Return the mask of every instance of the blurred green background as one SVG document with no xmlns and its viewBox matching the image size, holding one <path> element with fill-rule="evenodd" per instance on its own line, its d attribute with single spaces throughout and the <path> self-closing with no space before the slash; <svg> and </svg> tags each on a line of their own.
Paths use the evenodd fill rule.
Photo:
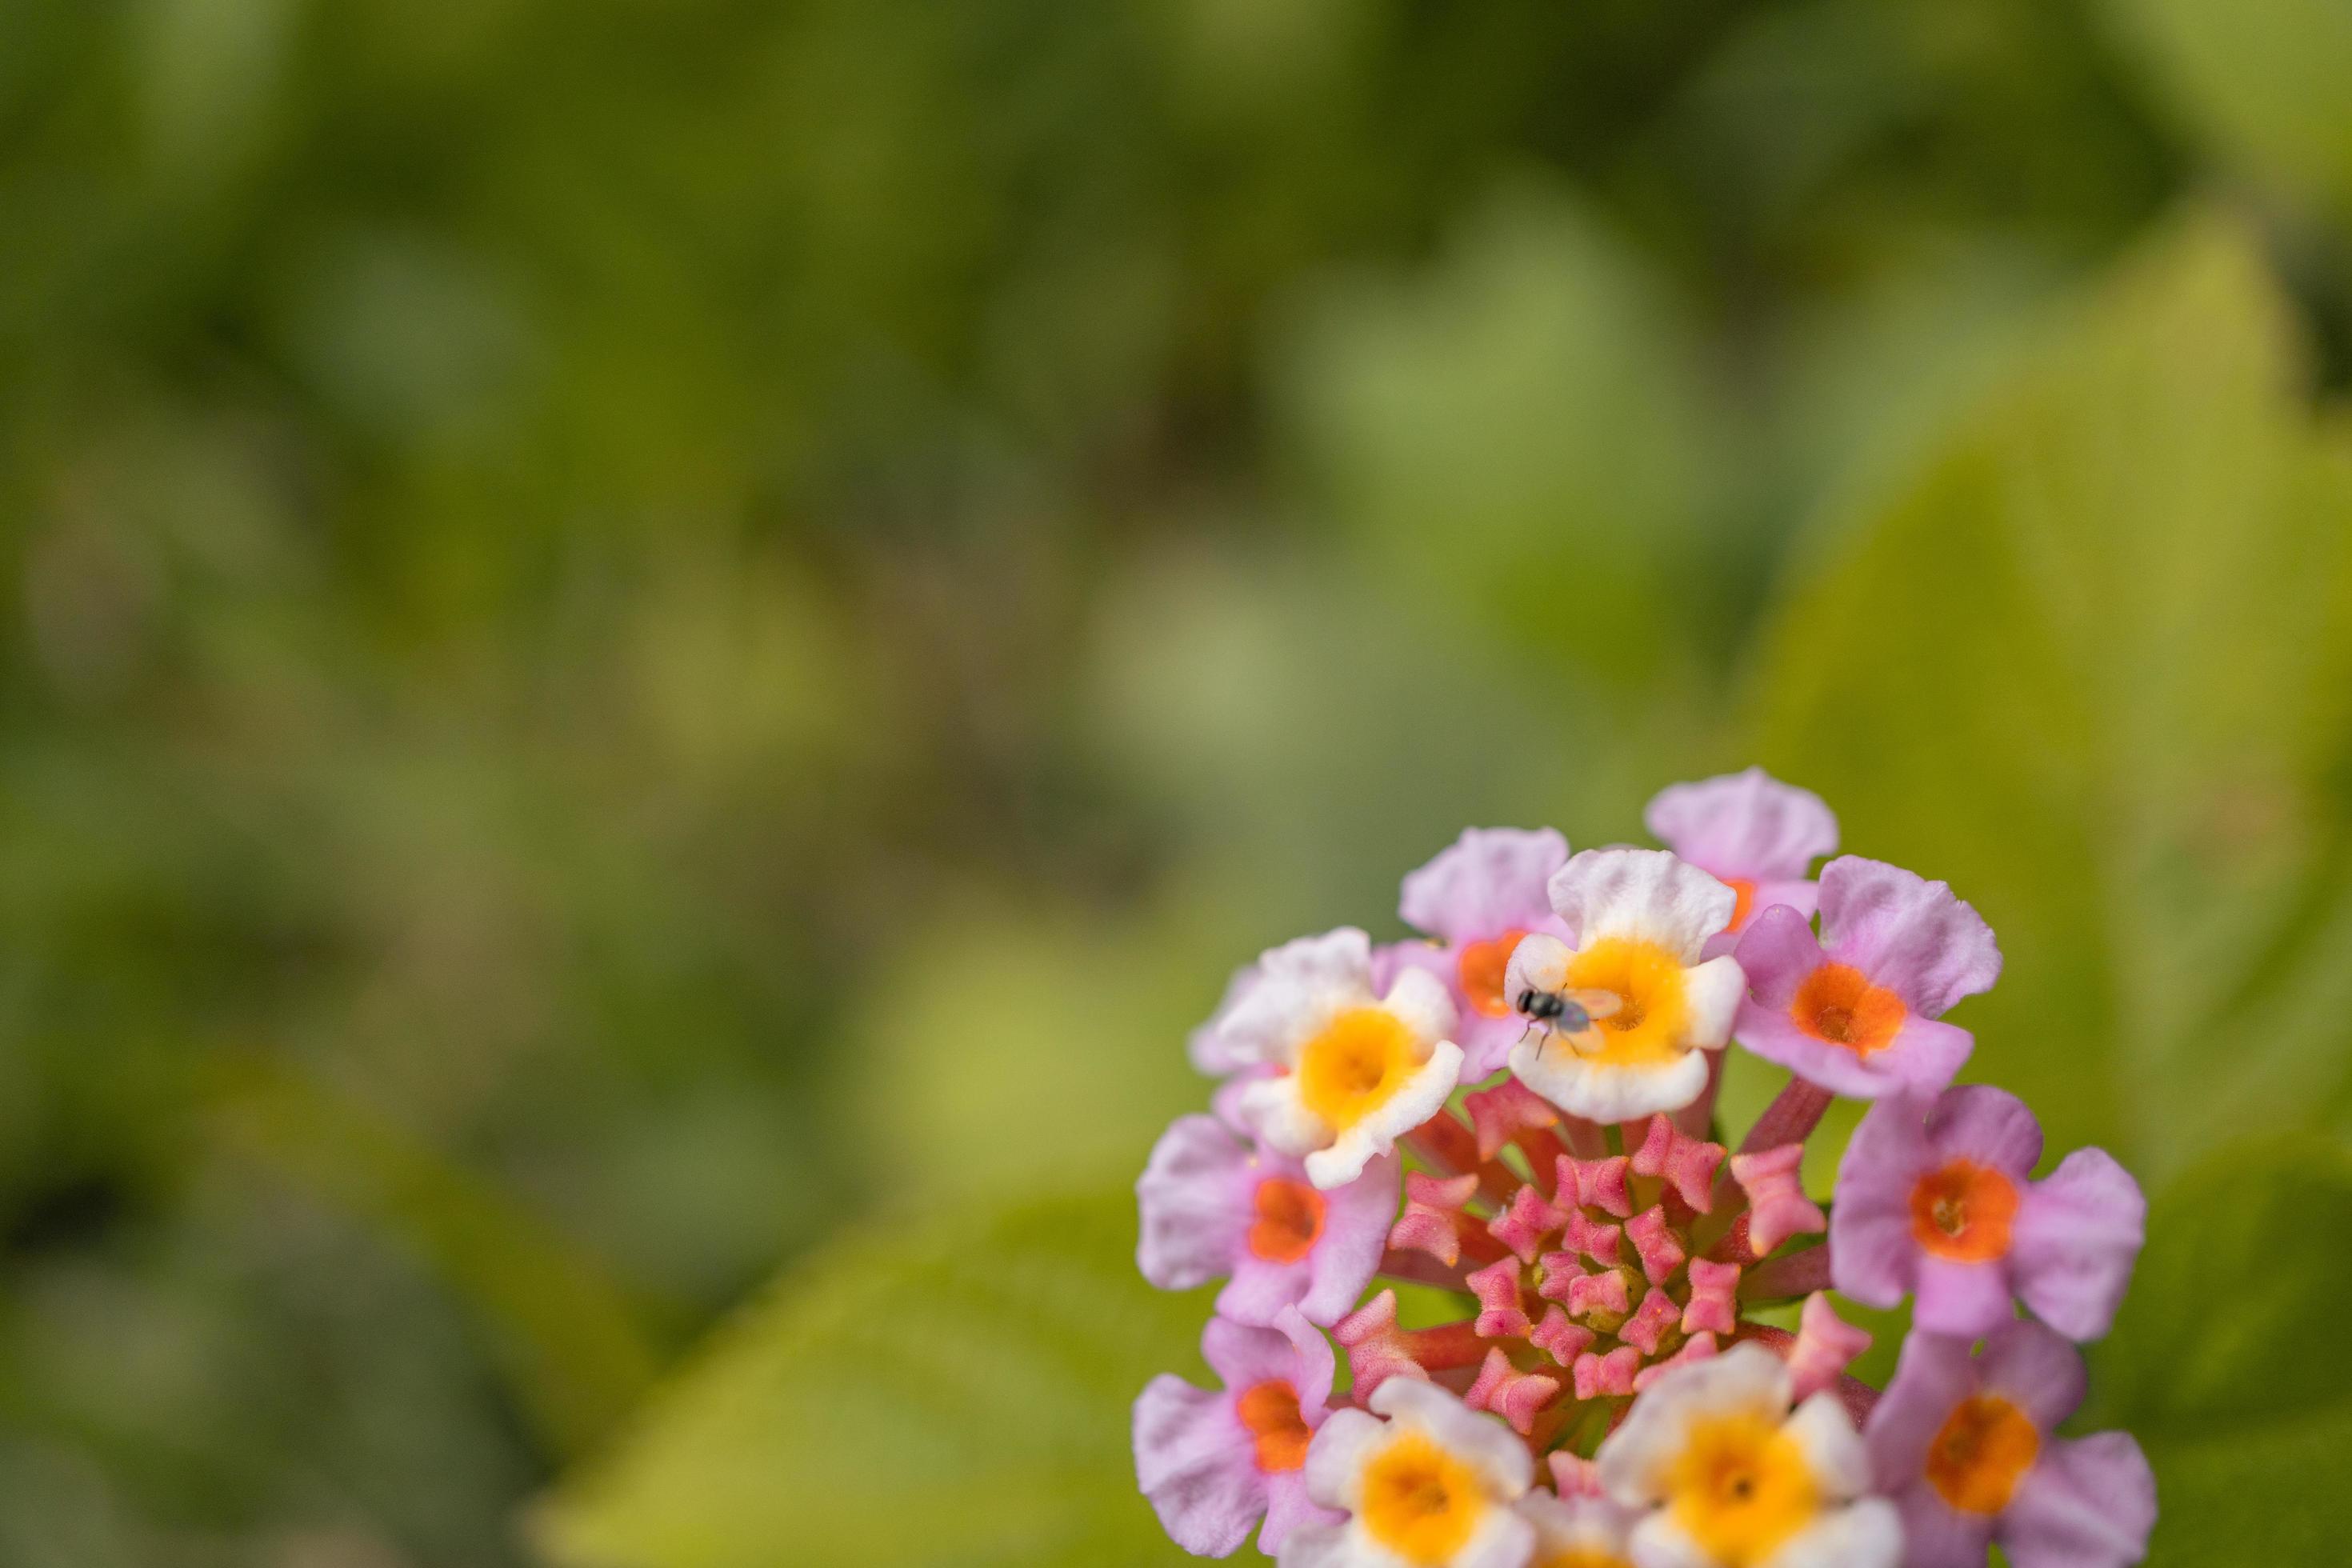
<svg viewBox="0 0 2352 1568">
<path fill-rule="evenodd" d="M 2340 1563 L 2352 1443 L 2352 7 L 2343 0 L 76 0 L 0 5 L 0 1561 L 17 1568 L 784 1568 L 1158 1564 L 1174 1559 L 1130 1483 L 1126 1405 L 1152 1372 L 1190 1369 L 1206 1300 L 1155 1298 L 1133 1278 L 1130 1182 L 1160 1125 L 1201 1100 L 1181 1038 L 1263 944 L 1347 921 L 1392 934 L 1395 880 L 1468 823 L 1555 822 L 1581 845 L 1627 837 L 1663 783 L 1759 761 L 1829 796 L 1854 847 L 1954 881 L 2009 952 L 1970 1073 L 2026 1092 L 2063 1150 L 2105 1142 L 2157 1196 L 2139 1291 L 2095 1361 L 2097 1420 L 2131 1424 L 2163 1478 L 2158 1563 Z"/>
</svg>

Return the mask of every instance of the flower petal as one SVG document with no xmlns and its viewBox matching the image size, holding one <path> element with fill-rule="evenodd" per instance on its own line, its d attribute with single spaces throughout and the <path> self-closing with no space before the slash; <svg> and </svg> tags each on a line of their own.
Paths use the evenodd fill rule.
<svg viewBox="0 0 2352 1568">
<path fill-rule="evenodd" d="M 1872 1479 L 1869 1457 L 1860 1435 L 1835 1394 L 1823 1389 L 1802 1401 L 1785 1424 L 1782 1430 L 1799 1444 L 1812 1469 L 1816 1482 L 1826 1496 L 1843 1500 L 1868 1491 Z"/>
<path fill-rule="evenodd" d="M 2126 1434 L 2111 1432 L 2050 1445 L 2040 1461 L 2023 1480 L 1995 1532 L 2013 1568 L 2124 1568 L 2143 1559 L 2157 1513 L 2156 1479 L 2137 1444 Z"/>
<path fill-rule="evenodd" d="M 1978 1391 L 1978 1370 L 1970 1356 L 1970 1341 L 1915 1329 L 1905 1339 L 1893 1379 L 1869 1415 L 1865 1433 L 1875 1489 L 1894 1494 L 1922 1479 L 1929 1447 L 1955 1408 Z"/>
<path fill-rule="evenodd" d="M 1643 816 L 1651 834 L 1681 857 L 1716 875 L 1755 881 L 1803 879 L 1814 858 L 1835 852 L 1839 837 L 1836 818 L 1817 794 L 1773 779 L 1758 766 L 1735 773 L 1670 786 L 1651 800 Z"/>
<path fill-rule="evenodd" d="M 1261 955 L 1255 977 L 1214 1022 L 1215 1039 L 1195 1054 L 1200 1058 L 1239 1064 L 1293 1065 L 1297 1050 L 1343 1008 L 1371 1001 L 1371 953 L 1369 935 L 1355 928 L 1341 928 L 1321 935 L 1300 938 Z"/>
<path fill-rule="evenodd" d="M 1308 1321 L 1328 1326 L 1351 1311 L 1380 1264 L 1386 1248 L 1387 1234 L 1396 1215 L 1401 1181 L 1401 1159 L 1391 1152 L 1370 1162 L 1357 1179 L 1328 1193 L 1323 1233 L 1309 1258 L 1311 1284 L 1298 1304 Z"/>
<path fill-rule="evenodd" d="M 1451 1038 L 1457 1014 L 1449 990 L 1439 978 L 1423 968 L 1407 967 L 1398 972 L 1381 1005 L 1402 1020 L 1419 1040 L 1434 1041 Z"/>
<path fill-rule="evenodd" d="M 1748 994 L 1762 1008 L 1785 1014 L 1803 981 L 1825 962 L 1823 952 L 1806 920 L 1793 909 L 1778 908 L 1766 910 L 1753 918 L 1740 937 L 1735 953 L 1745 977 Z"/>
<path fill-rule="evenodd" d="M 2007 1269 L 2001 1262 L 1972 1263 L 1926 1256 L 1917 1260 L 1913 1320 L 1918 1329 L 1975 1340 L 2014 1320 L 2015 1316 Z"/>
<path fill-rule="evenodd" d="M 1585 851 L 1571 858 L 1550 880 L 1551 904 L 1580 948 L 1613 936 L 1655 942 L 1671 952 L 1685 965 L 1698 963 L 1708 940 L 1727 927 L 1738 900 L 1734 891 L 1707 873 L 1665 851 L 1612 848 Z"/>
<path fill-rule="evenodd" d="M 1933 1158 L 1924 1124 L 1924 1097 L 1902 1093 L 1880 1100 L 1863 1118 L 1852 1138 L 1836 1179 L 1829 1227 L 1833 1284 L 1839 1291 L 1866 1305 L 1888 1309 L 1899 1304 L 1916 1277 L 1919 1251 L 1911 1229 L 1909 1201 L 1914 1182 Z"/>
<path fill-rule="evenodd" d="M 1324 1390 L 1318 1405 L 1328 1399 L 1329 1383 L 1335 1373 L 1334 1356 L 1328 1343 L 1294 1309 L 1285 1308 L 1276 1327 L 1256 1327 L 1214 1316 L 1203 1329 L 1202 1356 L 1228 1390 L 1237 1391 L 1275 1379 L 1290 1384 L 1300 1398 L 1303 1414 L 1307 1406 L 1306 1384 L 1320 1377 Z"/>
<path fill-rule="evenodd" d="M 1160 1289 L 1188 1289 L 1231 1273 L 1248 1224 L 1249 1152 L 1214 1117 L 1189 1114 L 1171 1124 L 1155 1145 L 1137 1186 L 1140 1220 L 1138 1264 L 1145 1279 Z"/>
<path fill-rule="evenodd" d="M 1223 1556 L 1238 1549 L 1265 1512 L 1265 1489 L 1253 1459 L 1249 1436 L 1233 1412 L 1228 1395 L 1200 1391 L 1173 1375 L 1161 1375 L 1149 1384 L 1134 1405 L 1133 1437 L 1139 1486 L 1175 1543 L 1195 1555 Z"/>
<path fill-rule="evenodd" d="M 1188 1039 L 1187 1055 L 1196 1070 L 1205 1075 L 1223 1077 L 1250 1065 L 1250 1059 L 1240 1054 L 1234 1045 L 1224 1037 L 1223 1029 L 1227 1019 L 1261 978 L 1261 968 L 1253 963 L 1235 971 L 1229 980 L 1224 994 L 1208 1020 L 1194 1029 Z"/>
<path fill-rule="evenodd" d="M 2062 1334 L 2042 1323 L 2024 1319 L 2003 1326 L 1989 1337 L 1975 1364 L 1979 1386 L 2017 1405 L 2045 1434 L 2063 1421 L 2080 1405 L 2087 1391 L 2087 1374 L 2081 1353 Z"/>
<path fill-rule="evenodd" d="M 2011 1268 L 2019 1296 L 2036 1315 L 2070 1338 L 2083 1342 L 2105 1335 L 2123 1298 L 2144 1238 L 2147 1204 L 2137 1183 L 2103 1150 L 2093 1148 L 2069 1153 L 2049 1178 L 2027 1189 L 2015 1225 Z"/>
<path fill-rule="evenodd" d="M 1627 1121 L 1682 1109 L 1695 1101 L 1705 1088 L 1710 1072 L 1706 1051 L 1688 1050 L 1671 1062 L 1641 1066 L 1601 1063 L 1578 1055 L 1570 1047 L 1537 1029 L 1513 1046 L 1507 1059 L 1511 1071 L 1532 1090 L 1571 1115 L 1603 1123 Z"/>
<path fill-rule="evenodd" d="M 1937 1017 L 1960 999 L 1990 988 L 2000 970 L 2001 955 L 1990 930 L 1971 906 L 1955 897 L 1948 885 L 1883 862 L 1850 856 L 1833 860 L 1822 870 L 1820 900 L 1822 946 L 1831 956 L 1862 970 L 1873 983 L 1895 990 L 1912 1010 Z"/>
<path fill-rule="evenodd" d="M 1685 972 L 1685 998 L 1691 1013 L 1687 1039 L 1690 1046 L 1699 1049 L 1720 1049 L 1728 1040 L 1735 1017 L 1746 994 L 1746 978 L 1739 963 L 1727 953 L 1705 960 Z"/>
<path fill-rule="evenodd" d="M 2006 1091 L 1985 1084 L 1952 1088 L 1937 1097 L 1927 1119 L 1927 1136 L 1941 1159 L 1966 1158 L 1991 1167 L 2022 1183 L 2042 1154 L 2042 1136 L 2039 1124 L 2022 1100 Z"/>
<path fill-rule="evenodd" d="M 1369 1399 L 1370 1409 L 1403 1426 L 1418 1428 L 1479 1473 L 1483 1480 L 1506 1502 L 1526 1492 L 1535 1478 L 1533 1460 L 1527 1447 L 1500 1418 L 1469 1409 L 1458 1397 L 1437 1384 L 1393 1377 L 1381 1384 Z"/>
<path fill-rule="evenodd" d="M 1294 1531 L 1318 1527 L 1337 1526 L 1345 1523 L 1346 1514 L 1317 1504 L 1308 1496 L 1302 1474 L 1295 1471 L 1267 1475 L 1264 1478 L 1267 1504 L 1265 1518 L 1257 1540 L 1258 1551 L 1271 1557 L 1282 1552 Z"/>
<path fill-rule="evenodd" d="M 1466 828 L 1455 843 L 1403 879 L 1399 914 L 1412 927 L 1452 943 L 1478 941 L 1549 922 L 1552 913 L 1547 892 L 1549 879 L 1569 858 L 1568 840 L 1553 829 Z"/>
<path fill-rule="evenodd" d="M 1361 1500 L 1359 1483 L 1363 1465 L 1370 1453 L 1390 1440 L 1389 1424 L 1360 1409 L 1345 1408 L 1335 1411 L 1313 1435 L 1304 1469 L 1309 1498 L 1319 1504 L 1352 1511 Z"/>
<path fill-rule="evenodd" d="M 1604 1439 L 1596 1456 L 1601 1482 L 1610 1496 L 1624 1507 L 1653 1507 L 1664 1498 L 1668 1473 L 1686 1445 L 1689 1425 L 1697 1416 L 1745 1409 L 1777 1425 L 1787 1413 L 1791 1376 L 1781 1358 L 1759 1343 L 1738 1343 L 1719 1355 L 1675 1368 L 1660 1378 L 1635 1400 L 1624 1420 Z"/>
<path fill-rule="evenodd" d="M 1903 1491 L 1895 1500 L 1903 1521 L 1905 1568 L 1986 1568 L 1993 1531 L 1991 1521 L 1980 1515 L 1962 1515 L 1947 1504 L 1932 1486 L 1924 1481 Z"/>
<path fill-rule="evenodd" d="M 1884 1498 L 1865 1498 L 1825 1513 L 1766 1559 L 1757 1568 L 1899 1568 L 1905 1554 L 1900 1516 L 1893 1504 Z"/>
</svg>

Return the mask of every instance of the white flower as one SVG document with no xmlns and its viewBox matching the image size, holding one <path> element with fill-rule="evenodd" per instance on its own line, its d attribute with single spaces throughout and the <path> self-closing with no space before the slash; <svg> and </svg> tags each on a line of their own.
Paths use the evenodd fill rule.
<svg viewBox="0 0 2352 1568">
<path fill-rule="evenodd" d="M 1616 998 L 1616 1007 L 1577 1036 L 1535 1026 L 1510 1050 L 1509 1068 L 1528 1087 L 1572 1114 L 1601 1122 L 1622 1121 L 1680 1109 L 1699 1097 L 1708 1079 L 1706 1052 L 1725 1047 L 1746 985 L 1741 970 L 1729 955 L 1702 960 L 1708 940 L 1727 928 L 1737 901 L 1734 890 L 1665 851 L 1620 848 L 1589 851 L 1573 856 L 1550 880 L 1553 907 L 1573 934 L 1573 944 L 1540 933 L 1525 938 L 1513 952 L 1505 993 L 1515 1001 L 1527 993 L 1601 993 Z"/>
<path fill-rule="evenodd" d="M 1628 1538 L 1633 1516 L 1608 1499 L 1587 1496 L 1561 1498 L 1548 1492 L 1532 1491 L 1519 1502 L 1519 1510 L 1536 1529 L 1536 1544 L 1529 1568 L 1630 1568 Z"/>
<path fill-rule="evenodd" d="M 1897 1512 L 1886 1499 L 1865 1496 L 1871 1475 L 1863 1443 L 1832 1394 L 1818 1393 L 1790 1412 L 1790 1373 L 1778 1355 L 1750 1342 L 1664 1375 L 1638 1398 L 1623 1424 L 1603 1442 L 1597 1457 L 1601 1483 L 1613 1501 L 1643 1512 L 1629 1539 L 1636 1568 L 1897 1568 L 1904 1542 Z"/>
<path fill-rule="evenodd" d="M 1371 1415 L 1357 1410 L 1337 1411 L 1317 1432 L 1307 1458 L 1307 1487 L 1310 1499 L 1349 1514 L 1346 1522 L 1296 1530 L 1283 1544 L 1281 1568 L 1528 1568 L 1537 1527 L 1515 1508 L 1532 1484 L 1533 1463 L 1527 1447 L 1499 1419 L 1471 1411 L 1444 1389 L 1405 1377 L 1385 1381 L 1370 1396 Z"/>
<path fill-rule="evenodd" d="M 1397 1137 L 1435 1115 L 1455 1086 L 1464 1058 L 1451 1039 L 1456 1014 L 1444 984 L 1423 969 L 1405 967 L 1383 999 L 1372 993 L 1370 939 L 1360 930 L 1344 929 L 1268 951 L 1260 961 L 1255 983 L 1217 1024 L 1218 1044 L 1229 1060 L 1275 1071 L 1244 1086 L 1238 1101 L 1239 1115 L 1276 1151 L 1303 1159 L 1308 1179 L 1328 1190 L 1355 1180 L 1370 1161 L 1389 1152 Z"/>
</svg>

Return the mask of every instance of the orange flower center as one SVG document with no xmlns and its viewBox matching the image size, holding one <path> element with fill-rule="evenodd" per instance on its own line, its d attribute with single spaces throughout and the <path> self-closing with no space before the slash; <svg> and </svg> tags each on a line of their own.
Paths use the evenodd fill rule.
<svg viewBox="0 0 2352 1568">
<path fill-rule="evenodd" d="M 1457 958 L 1457 975 L 1462 991 L 1474 1009 L 1486 1017 L 1508 1016 L 1512 1010 L 1504 993 L 1507 966 L 1512 952 L 1527 933 L 1519 930 L 1510 930 L 1495 938 L 1465 943 Z"/>
<path fill-rule="evenodd" d="M 1307 1256 L 1320 1235 L 1327 1205 L 1325 1195 L 1306 1182 L 1275 1176 L 1260 1183 L 1253 1198 L 1255 1218 L 1247 1234 L 1246 1244 L 1253 1255 L 1266 1261 L 1282 1264 L 1295 1263 Z"/>
<path fill-rule="evenodd" d="M 1858 969 L 1843 963 L 1825 963 L 1812 972 L 1800 985 L 1789 1009 L 1790 1018 L 1811 1037 L 1851 1049 L 1858 1057 L 1865 1058 L 1889 1045 L 1907 1016 L 1904 1003 L 1893 991 L 1872 985 Z"/>
<path fill-rule="evenodd" d="M 2020 1196 L 2016 1184 L 2002 1173 L 1967 1159 L 1953 1160 L 1919 1179 L 1911 1194 L 1912 1228 L 1916 1240 L 1929 1255 L 1954 1261 L 1981 1264 L 2008 1254 Z"/>
<path fill-rule="evenodd" d="M 1753 879 L 1728 877 L 1717 879 L 1735 891 L 1736 899 L 1735 907 L 1729 922 L 1726 930 L 1731 933 L 1742 931 L 1753 910 L 1757 884 Z"/>
<path fill-rule="evenodd" d="M 1926 1475 L 1944 1500 L 1957 1510 L 1986 1516 L 1998 1515 L 2007 1507 L 2018 1483 L 2037 1458 L 2042 1441 L 2032 1422 L 2013 1403 L 1996 1397 L 1979 1394 L 1958 1405 L 1929 1446 Z"/>
<path fill-rule="evenodd" d="M 1296 1471 L 1304 1466 L 1311 1435 L 1302 1416 L 1299 1402 L 1292 1384 L 1279 1380 L 1269 1380 L 1243 1390 L 1236 1403 L 1237 1416 L 1254 1438 L 1256 1464 L 1263 1472 L 1276 1473 Z"/>
</svg>

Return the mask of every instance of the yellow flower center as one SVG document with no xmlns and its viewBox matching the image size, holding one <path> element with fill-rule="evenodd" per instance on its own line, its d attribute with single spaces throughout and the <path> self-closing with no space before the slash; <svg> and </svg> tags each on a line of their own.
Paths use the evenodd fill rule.
<svg viewBox="0 0 2352 1568">
<path fill-rule="evenodd" d="M 1603 991 L 1617 995 L 1621 1005 L 1613 1015 L 1596 1021 L 1603 1048 L 1585 1059 L 1612 1067 L 1647 1067 L 1671 1063 L 1685 1053 L 1690 1020 L 1685 969 L 1674 953 L 1655 942 L 1626 938 L 1606 938 L 1572 955 L 1566 978 L 1566 988 Z"/>
<path fill-rule="evenodd" d="M 1435 1568 L 1452 1560 L 1468 1541 L 1489 1502 L 1471 1468 L 1418 1432 L 1408 1432 L 1391 1443 L 1365 1467 L 1360 1520 L 1373 1540 L 1412 1564 Z"/>
<path fill-rule="evenodd" d="M 1342 1131 L 1380 1108 L 1407 1081 L 1423 1061 L 1412 1034 L 1395 1016 L 1381 1008 L 1366 1006 L 1344 1011 L 1302 1048 L 1297 1068 L 1300 1096 L 1305 1106 L 1333 1129 Z"/>
<path fill-rule="evenodd" d="M 1720 1568 L 1749 1568 L 1765 1561 L 1814 1518 L 1821 1501 L 1813 1474 L 1798 1442 L 1759 1415 L 1744 1414 L 1694 1420 L 1685 1448 L 1673 1465 L 1666 1489 L 1675 1520 Z"/>
<path fill-rule="evenodd" d="M 1907 1011 L 1900 997 L 1888 989 L 1872 985 L 1858 969 L 1842 963 L 1824 963 L 1801 983 L 1788 1011 L 1795 1023 L 1814 1038 L 1843 1047 L 1864 1058 L 1890 1044 L 1904 1023 Z"/>
<path fill-rule="evenodd" d="M 1633 1568 L 1627 1560 L 1605 1549 L 1588 1546 L 1579 1546 L 1537 1559 L 1531 1568 Z"/>
<path fill-rule="evenodd" d="M 2017 1485 L 2038 1456 L 2042 1441 L 2031 1419 L 2011 1402 L 1993 1396 L 1979 1394 L 1957 1406 L 1929 1447 L 1926 1475 L 1944 1500 L 1956 1510 L 1987 1516 L 1999 1515 L 2007 1506 Z"/>
</svg>

